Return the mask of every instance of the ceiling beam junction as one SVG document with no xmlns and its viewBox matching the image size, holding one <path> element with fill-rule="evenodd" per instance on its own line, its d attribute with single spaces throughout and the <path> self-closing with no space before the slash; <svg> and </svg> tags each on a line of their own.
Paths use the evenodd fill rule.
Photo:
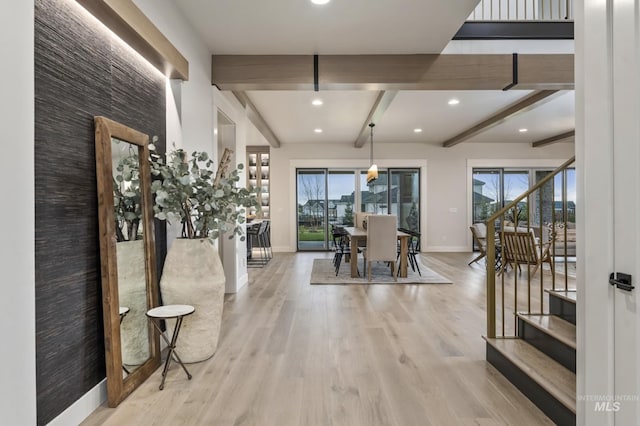
<svg viewBox="0 0 640 426">
<path fill-rule="evenodd" d="M 234 95 L 245 109 L 248 118 L 260 132 L 271 146 L 278 149 L 281 145 L 280 141 L 271 129 L 258 110 L 244 91 L 232 91 Z"/>
<path fill-rule="evenodd" d="M 398 92 L 394 90 L 388 91 L 380 91 L 354 143 L 354 147 L 359 148 L 363 147 L 369 134 L 368 128 L 370 123 L 376 123 L 378 122 L 393 100 Z"/>
</svg>

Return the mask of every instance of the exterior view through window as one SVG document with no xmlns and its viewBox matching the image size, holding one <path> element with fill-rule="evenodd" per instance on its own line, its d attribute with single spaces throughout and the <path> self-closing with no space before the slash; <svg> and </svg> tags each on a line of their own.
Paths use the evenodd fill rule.
<svg viewBox="0 0 640 426">
<path fill-rule="evenodd" d="M 297 247 L 299 251 L 310 250 L 330 250 L 330 236 L 331 226 L 353 226 L 354 212 L 359 211 L 380 214 L 393 214 L 398 216 L 398 227 L 420 231 L 420 206 L 419 169 L 399 169 L 380 170 L 378 179 L 368 186 L 366 182 L 366 170 L 297 169 Z"/>
</svg>

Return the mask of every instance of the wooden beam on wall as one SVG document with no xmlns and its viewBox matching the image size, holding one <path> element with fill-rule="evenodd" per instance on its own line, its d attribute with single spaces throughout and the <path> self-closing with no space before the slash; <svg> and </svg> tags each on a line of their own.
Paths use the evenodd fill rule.
<svg viewBox="0 0 640 426">
<path fill-rule="evenodd" d="M 373 105 L 367 118 L 364 123 L 358 136 L 354 143 L 355 148 L 361 148 L 365 143 L 369 134 L 368 127 L 369 129 L 369 123 L 374 123 L 378 122 L 397 94 L 397 91 L 380 91 Z"/>
<path fill-rule="evenodd" d="M 532 147 L 537 148 L 535 147 L 540 147 L 556 143 L 575 136 L 575 130 L 570 130 L 572 131 L 565 132 L 551 137 L 536 141 L 532 143 Z"/>
<path fill-rule="evenodd" d="M 189 80 L 189 65 L 187 60 L 133 2 L 132 0 L 75 0 L 118 36 L 166 76 L 173 79 Z"/>
<path fill-rule="evenodd" d="M 241 91 L 252 90 L 314 90 L 314 68 L 313 55 L 212 55 L 212 84 L 217 86 L 221 90 Z"/>
<path fill-rule="evenodd" d="M 548 100 L 550 96 L 559 92 L 556 90 L 544 90 L 542 91 L 537 91 L 510 105 L 504 109 L 498 112 L 479 123 L 449 139 L 442 144 L 443 147 L 451 147 L 460 143 L 502 122 L 508 118 L 520 113 L 530 110 L 540 105 L 542 100 Z"/>
<path fill-rule="evenodd" d="M 426 54 L 404 55 L 320 55 L 318 59 L 319 90 L 500 90 L 513 83 L 513 54 Z M 212 60 L 212 83 L 222 90 L 314 90 L 314 76 L 313 55 L 213 55 Z M 529 55 L 521 54 L 519 68 L 523 74 L 519 79 L 523 89 L 525 84 L 540 89 L 573 88 L 573 54 Z M 553 71 L 559 68 L 558 75 Z"/>
<path fill-rule="evenodd" d="M 247 116 L 251 122 L 261 133 L 272 147 L 277 148 L 281 146 L 281 144 L 279 140 L 268 125 L 246 93 L 242 91 L 232 91 L 234 95 L 245 109 Z"/>
</svg>

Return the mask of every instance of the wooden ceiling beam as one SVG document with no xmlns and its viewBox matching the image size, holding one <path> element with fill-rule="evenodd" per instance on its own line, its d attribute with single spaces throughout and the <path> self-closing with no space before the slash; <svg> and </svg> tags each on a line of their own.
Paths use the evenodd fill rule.
<svg viewBox="0 0 640 426">
<path fill-rule="evenodd" d="M 397 91 L 380 91 L 374 103 L 368 116 L 363 125 L 359 134 L 354 143 L 355 148 L 361 148 L 365 143 L 369 134 L 369 123 L 374 123 L 378 122 L 397 94 Z"/>
<path fill-rule="evenodd" d="M 244 91 L 232 91 L 234 95 L 245 109 L 248 118 L 260 132 L 271 146 L 278 149 L 281 145 L 280 141 L 263 118 L 258 110 Z"/>
<path fill-rule="evenodd" d="M 398 55 L 319 55 L 318 62 L 319 90 L 501 90 L 513 83 L 513 54 L 402 54 Z M 212 83 L 222 90 L 314 90 L 314 55 L 212 55 Z M 573 88 L 573 54 L 551 54 L 535 55 L 519 54 L 519 75 L 517 89 L 533 88 L 538 89 L 564 89 Z"/>
<path fill-rule="evenodd" d="M 570 130 L 572 131 L 565 132 L 551 137 L 536 141 L 532 143 L 532 147 L 536 148 L 537 147 L 541 147 L 566 140 L 566 139 L 575 137 L 575 130 Z"/>
<path fill-rule="evenodd" d="M 187 60 L 139 8 L 130 0 L 77 0 L 78 3 L 86 9 L 100 21 L 166 76 L 173 79 L 189 80 L 189 65 Z"/>
<path fill-rule="evenodd" d="M 480 133 L 485 131 L 494 126 L 499 124 L 507 119 L 516 115 L 532 109 L 542 104 L 544 100 L 549 100 L 551 96 L 559 92 L 556 90 L 542 90 L 535 92 L 501 110 L 479 123 L 447 140 L 441 145 L 444 147 L 451 147 L 475 136 Z"/>
</svg>

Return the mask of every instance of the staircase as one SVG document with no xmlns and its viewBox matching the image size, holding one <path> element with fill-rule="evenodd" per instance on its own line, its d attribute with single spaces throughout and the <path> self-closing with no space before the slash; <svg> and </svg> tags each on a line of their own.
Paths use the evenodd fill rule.
<svg viewBox="0 0 640 426">
<path fill-rule="evenodd" d="M 549 314 L 517 314 L 517 336 L 513 338 L 486 338 L 486 359 L 547 415 L 552 420 L 559 425 L 576 425 L 576 380 L 575 376 L 576 362 L 575 291 L 558 291 L 548 290 L 550 310 Z"/>
<path fill-rule="evenodd" d="M 574 224 L 567 211 L 567 168 L 574 163 L 573 157 L 520 196 L 486 220 L 487 236 L 496 236 L 487 240 L 486 256 L 487 278 L 487 311 L 486 359 L 558 425 L 576 425 L 576 295 L 574 278 L 569 278 L 568 264 L 576 260 L 570 256 L 569 240 L 575 246 L 575 235 L 569 239 L 568 224 Z M 518 250 L 525 250 L 505 243 L 505 238 L 514 233 L 530 234 L 538 256 L 531 256 L 532 246 L 526 248 L 526 256 L 517 256 Z M 562 192 L 561 201 L 556 198 L 557 192 Z M 556 205 L 562 205 L 562 212 L 557 212 Z M 500 271 L 496 271 L 496 264 L 502 264 Z M 555 187 L 557 180 L 561 190 L 557 191 Z M 549 265 L 541 262 L 544 257 Z M 533 263 L 530 258 L 539 259 Z"/>
</svg>

